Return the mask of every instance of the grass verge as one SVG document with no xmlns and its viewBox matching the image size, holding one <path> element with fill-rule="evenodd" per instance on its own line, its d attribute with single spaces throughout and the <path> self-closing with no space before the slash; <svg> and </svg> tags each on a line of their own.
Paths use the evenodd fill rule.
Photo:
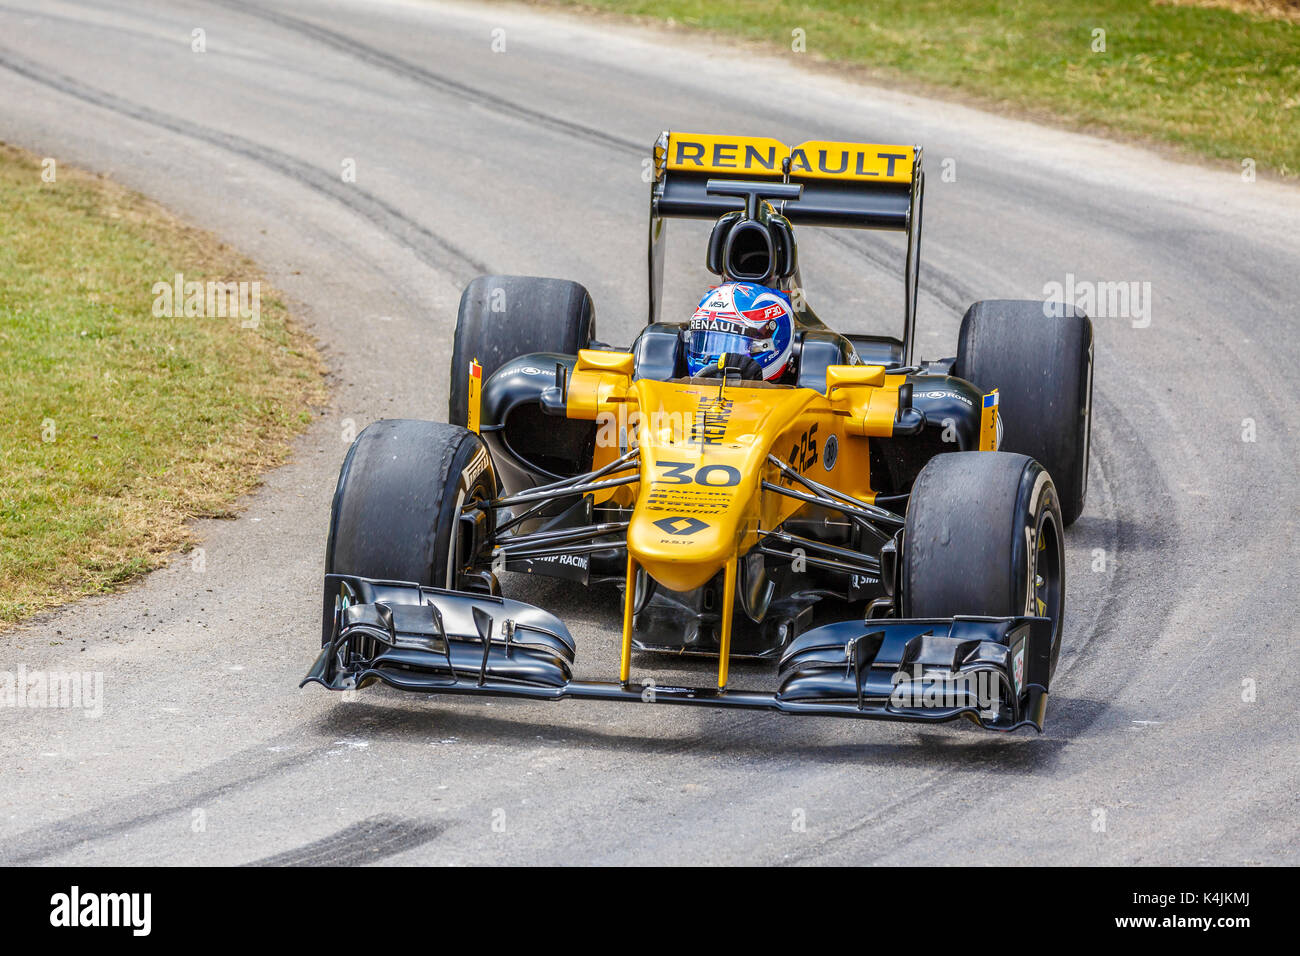
<svg viewBox="0 0 1300 956">
<path fill-rule="evenodd" d="M 874 78 L 931 92 L 956 91 L 987 107 L 1006 109 L 1088 130 L 1169 145 L 1240 166 L 1245 160 L 1285 178 L 1300 177 L 1300 6 L 1292 0 L 1210 3 L 1198 0 L 840 0 L 540 0 L 541 5 L 580 7 L 669 22 L 763 43 L 775 51 L 863 68 Z"/>
<path fill-rule="evenodd" d="M 290 437 L 303 430 L 325 397 L 320 360 L 305 332 L 291 320 L 282 302 L 262 284 L 256 329 L 238 317 L 186 316 L 183 301 L 170 318 L 153 286 L 183 273 L 185 281 L 259 282 L 253 264 L 211 236 L 180 222 L 154 203 L 100 178 L 42 160 L 0 143 L 0 394 L 0 629 L 70 598 L 107 590 L 155 566 L 192 541 L 190 518 L 228 516 L 237 497 L 255 488 L 263 471 L 287 459 Z"/>
</svg>

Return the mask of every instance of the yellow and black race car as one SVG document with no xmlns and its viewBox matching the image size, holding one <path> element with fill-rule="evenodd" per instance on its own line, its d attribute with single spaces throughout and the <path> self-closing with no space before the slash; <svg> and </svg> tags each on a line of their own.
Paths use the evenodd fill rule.
<svg viewBox="0 0 1300 956">
<path fill-rule="evenodd" d="M 597 342 L 591 298 L 577 282 L 516 276 L 479 277 L 462 294 L 451 367 L 450 423 L 384 419 L 361 432 L 342 466 L 332 510 L 324 588 L 322 650 L 305 680 L 338 690 L 375 683 L 421 692 L 686 704 L 927 722 L 966 717 L 991 730 L 1042 729 L 1049 685 L 1060 651 L 1064 605 L 1063 531 L 1082 511 L 1086 489 L 1093 347 L 1090 319 L 1060 302 L 1005 300 L 977 301 L 964 315 L 954 358 L 923 362 L 913 356 L 924 174 L 920 147 L 813 141 L 792 148 L 770 139 L 665 132 L 655 144 L 650 206 L 648 323 L 628 348 Z M 903 328 L 900 336 L 836 332 L 819 320 L 803 295 L 793 226 L 895 229 L 907 235 Z M 575 641 L 556 615 L 501 595 L 506 570 L 621 586 L 622 642 L 617 676 L 607 681 L 574 680 Z M 721 284 L 777 290 L 774 301 L 733 321 L 707 295 L 689 324 L 660 321 L 663 245 L 667 218 L 716 219 L 705 256 Z M 633 678 L 632 649 L 717 656 L 716 684 L 665 688 Z M 702 370 L 689 343 L 725 325 L 770 365 L 761 377 L 751 356 L 720 353 Z M 776 659 L 775 692 L 730 688 L 727 669 L 734 655 Z"/>
</svg>

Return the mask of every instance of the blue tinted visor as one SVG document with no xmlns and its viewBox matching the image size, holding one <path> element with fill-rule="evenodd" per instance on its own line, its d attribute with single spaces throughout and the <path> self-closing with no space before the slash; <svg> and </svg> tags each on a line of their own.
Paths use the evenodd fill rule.
<svg viewBox="0 0 1300 956">
<path fill-rule="evenodd" d="M 697 330 L 690 332 L 689 343 L 689 351 L 695 359 L 704 356 L 715 358 L 725 352 L 747 355 L 753 354 L 753 347 L 756 343 L 755 339 L 743 335 L 718 331 Z"/>
</svg>

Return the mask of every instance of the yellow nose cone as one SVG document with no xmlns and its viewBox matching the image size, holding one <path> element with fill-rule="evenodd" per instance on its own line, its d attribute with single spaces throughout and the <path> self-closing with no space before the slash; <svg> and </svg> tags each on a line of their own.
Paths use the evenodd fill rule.
<svg viewBox="0 0 1300 956">
<path fill-rule="evenodd" d="M 686 591 L 703 586 L 729 562 L 745 530 L 756 520 L 752 512 L 767 445 L 756 439 L 763 420 L 770 411 L 774 392 L 748 389 L 638 381 L 636 385 L 640 418 L 636 432 L 640 449 L 641 489 L 627 535 L 629 553 L 652 578 L 669 590 Z"/>
<path fill-rule="evenodd" d="M 663 511 L 637 510 L 629 527 L 627 537 L 629 553 L 650 576 L 665 588 L 676 591 L 689 591 L 707 584 L 725 565 L 735 550 L 737 523 L 734 513 L 717 513 L 687 514 L 688 508 L 669 508 Z"/>
</svg>

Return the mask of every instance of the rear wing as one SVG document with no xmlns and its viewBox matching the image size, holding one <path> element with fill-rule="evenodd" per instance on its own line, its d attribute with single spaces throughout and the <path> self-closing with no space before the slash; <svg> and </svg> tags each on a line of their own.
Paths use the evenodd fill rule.
<svg viewBox="0 0 1300 956">
<path fill-rule="evenodd" d="M 923 187 L 922 148 L 916 146 L 810 141 L 792 147 L 771 138 L 666 132 L 661 133 L 654 147 L 649 230 L 649 322 L 657 322 L 662 293 L 663 242 L 667 218 L 713 219 L 743 206 L 743 199 L 708 193 L 709 180 L 766 181 L 801 185 L 801 198 L 773 201 L 773 208 L 795 225 L 867 228 L 908 232 L 905 278 L 904 362 L 910 363 L 915 316 Z"/>
<path fill-rule="evenodd" d="M 803 186 L 801 199 L 780 202 L 778 210 L 793 224 L 906 230 L 911 217 L 913 185 L 920 177 L 920 147 L 810 141 L 791 148 L 775 139 L 664 132 L 655 146 L 655 183 L 651 213 L 662 217 L 713 219 L 737 207 L 734 198 L 706 194 L 705 186 L 709 178 L 797 183 Z"/>
</svg>

